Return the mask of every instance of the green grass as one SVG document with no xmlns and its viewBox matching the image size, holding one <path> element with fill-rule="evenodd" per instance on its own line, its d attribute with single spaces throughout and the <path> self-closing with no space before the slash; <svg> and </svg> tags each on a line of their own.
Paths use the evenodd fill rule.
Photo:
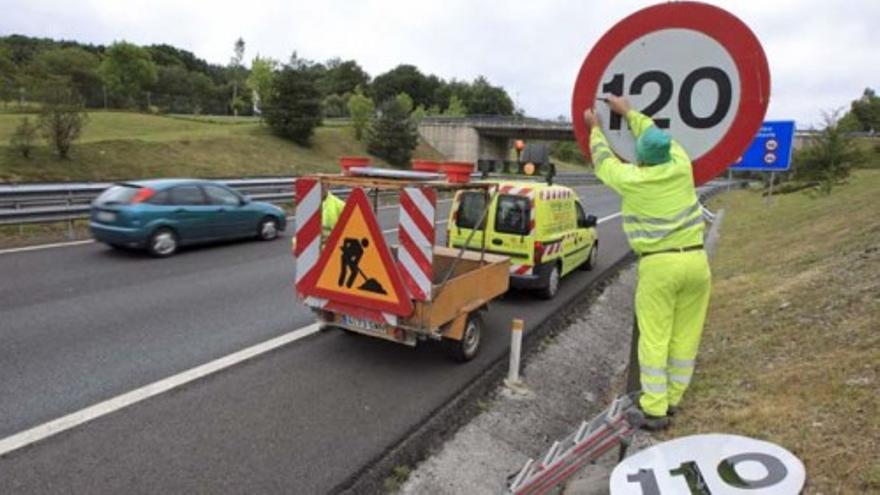
<svg viewBox="0 0 880 495">
<path fill-rule="evenodd" d="M 726 208 L 719 249 L 713 264 L 713 294 L 695 379 L 670 435 L 676 437 L 701 432 L 733 432 L 782 444 L 805 462 L 808 478 L 807 493 L 880 493 L 880 459 L 877 455 L 877 443 L 880 438 L 880 254 L 880 223 L 877 219 L 876 191 L 880 188 L 880 170 L 860 170 L 829 196 L 811 197 L 801 192 L 777 197 L 769 208 L 759 193 L 744 191 L 723 195 L 715 206 Z"/>
<path fill-rule="evenodd" d="M 365 143 L 354 140 L 352 128 L 336 126 L 316 128 L 310 147 L 302 147 L 273 135 L 266 126 L 245 117 L 235 122 L 224 117 L 161 116 L 126 112 L 90 112 L 88 123 L 80 139 L 75 144 L 68 160 L 59 160 L 41 139 L 30 160 L 14 154 L 8 147 L 8 141 L 23 115 L 0 112 L 0 181 L 17 181 L 113 180 L 155 177 L 226 177 L 264 175 L 284 175 L 339 170 L 335 160 L 342 155 L 366 155 Z M 428 145 L 421 143 L 413 156 L 434 159 L 442 157 Z M 375 158 L 375 163 L 381 166 L 388 165 Z"/>
</svg>

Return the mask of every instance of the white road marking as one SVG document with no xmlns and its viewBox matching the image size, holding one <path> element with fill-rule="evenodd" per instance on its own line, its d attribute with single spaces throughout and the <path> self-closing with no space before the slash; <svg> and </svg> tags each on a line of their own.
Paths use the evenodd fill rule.
<svg viewBox="0 0 880 495">
<path fill-rule="evenodd" d="M 290 332 L 183 372 L 155 382 L 96 404 L 0 440 L 0 457 L 8 453 L 78 426 L 90 421 L 186 384 L 311 335 L 319 332 L 319 323 L 314 323 Z"/>
<path fill-rule="evenodd" d="M 17 248 L 0 249 L 0 255 L 13 253 L 39 250 L 71 246 L 94 243 L 94 239 L 89 239 L 87 240 L 82 240 L 38 245 L 28 246 Z"/>
</svg>

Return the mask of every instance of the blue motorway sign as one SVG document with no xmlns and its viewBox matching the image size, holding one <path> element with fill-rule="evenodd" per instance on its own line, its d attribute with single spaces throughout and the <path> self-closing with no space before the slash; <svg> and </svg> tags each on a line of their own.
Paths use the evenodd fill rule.
<svg viewBox="0 0 880 495">
<path fill-rule="evenodd" d="M 795 121 L 765 121 L 751 145 L 739 160 L 729 168 L 733 170 L 766 171 L 774 172 L 781 171 L 787 171 L 790 167 L 795 127 Z"/>
</svg>

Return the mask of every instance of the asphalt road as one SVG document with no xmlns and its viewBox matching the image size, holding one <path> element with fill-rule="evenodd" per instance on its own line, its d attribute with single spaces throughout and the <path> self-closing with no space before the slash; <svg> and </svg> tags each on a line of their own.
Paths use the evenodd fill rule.
<svg viewBox="0 0 880 495">
<path fill-rule="evenodd" d="M 466 365 L 452 364 L 433 342 L 415 348 L 334 332 L 318 334 L 0 458 L 0 493 L 61 491 L 79 493 L 190 491 L 321 493 L 329 491 L 376 459 L 507 351 L 510 319 L 523 316 L 529 331 L 562 306 L 627 252 L 618 217 L 600 225 L 600 264 L 594 272 L 579 272 L 563 279 L 558 297 L 551 302 L 539 301 L 529 293 L 511 293 L 490 308 L 481 356 Z M 189 250 L 167 260 L 154 260 L 135 253 L 120 253 L 95 244 L 0 256 L 0 398 L 0 439 L 15 433 L 311 323 L 311 314 L 292 297 L 293 263 L 287 237 L 271 243 L 245 242 Z M 599 186 L 577 187 L 588 212 L 601 218 L 618 211 L 620 203 L 613 193 Z M 379 220 L 385 230 L 396 228 L 396 210 L 382 210 Z"/>
</svg>

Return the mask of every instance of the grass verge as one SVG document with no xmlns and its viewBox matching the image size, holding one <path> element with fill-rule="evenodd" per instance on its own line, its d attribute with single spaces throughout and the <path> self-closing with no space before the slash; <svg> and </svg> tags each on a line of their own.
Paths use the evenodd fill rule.
<svg viewBox="0 0 880 495">
<path fill-rule="evenodd" d="M 809 493 L 880 493 L 880 416 L 880 231 L 876 192 L 880 187 L 880 170 L 861 170 L 829 197 L 812 198 L 801 192 L 778 197 L 770 208 L 758 193 L 744 191 L 732 193 L 718 199 L 726 213 L 719 250 L 713 264 L 713 295 L 694 382 L 669 437 L 705 432 L 722 431 L 766 439 L 786 447 L 806 463 Z"/>
</svg>

